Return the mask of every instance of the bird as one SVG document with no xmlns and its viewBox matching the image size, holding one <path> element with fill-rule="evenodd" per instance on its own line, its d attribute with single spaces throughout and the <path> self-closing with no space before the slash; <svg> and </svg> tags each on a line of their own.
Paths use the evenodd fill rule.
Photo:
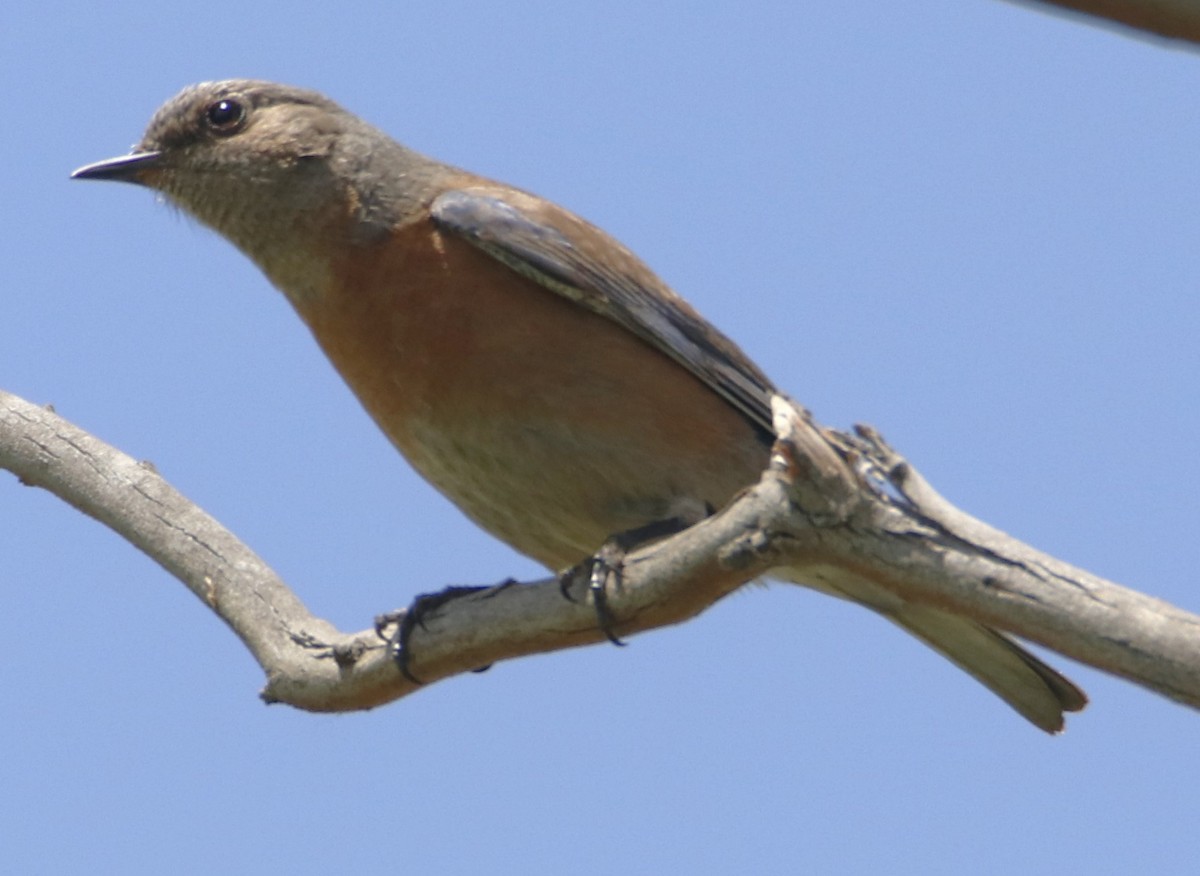
<svg viewBox="0 0 1200 876">
<path fill-rule="evenodd" d="M 536 195 L 441 162 L 410 149 L 318 92 L 261 80 L 235 79 L 190 85 L 160 107 L 131 153 L 80 167 L 75 179 L 126 181 L 150 188 L 240 249 L 285 296 L 366 411 L 415 470 L 484 530 L 554 571 L 575 567 L 617 535 L 698 522 L 757 480 L 770 458 L 772 383 L 738 346 L 705 319 L 625 246 L 585 219 Z M 937 607 L 909 602 L 870 582 L 810 582 L 784 568 L 771 574 L 862 604 L 905 629 L 975 677 L 1036 726 L 1053 734 L 1088 701 L 1082 690 L 1005 634 Z"/>
</svg>

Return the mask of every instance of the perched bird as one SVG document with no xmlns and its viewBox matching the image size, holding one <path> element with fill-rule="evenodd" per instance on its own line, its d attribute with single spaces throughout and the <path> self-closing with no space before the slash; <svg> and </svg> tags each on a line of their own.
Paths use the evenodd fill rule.
<svg viewBox="0 0 1200 876">
<path fill-rule="evenodd" d="M 621 244 L 593 225 L 545 199 L 442 163 L 410 150 L 318 93 L 263 81 L 233 80 L 190 86 L 159 109 L 133 153 L 80 168 L 74 178 L 128 181 L 151 187 L 235 244 L 281 289 L 365 408 L 413 467 L 482 528 L 555 571 L 576 565 L 614 535 L 672 520 L 696 522 L 756 480 L 767 463 L 771 443 L 770 382 L 750 360 Z M 998 631 L 930 606 L 907 603 L 880 587 L 865 583 L 819 589 L 866 605 L 920 638 L 985 684 L 1038 727 L 1052 732 L 1063 728 L 1063 711 L 1081 710 L 1087 699 L 1072 683 Z"/>
</svg>

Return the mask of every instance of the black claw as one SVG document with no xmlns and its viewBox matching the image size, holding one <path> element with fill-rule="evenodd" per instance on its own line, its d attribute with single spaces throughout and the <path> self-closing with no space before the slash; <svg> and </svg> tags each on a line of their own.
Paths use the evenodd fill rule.
<svg viewBox="0 0 1200 876">
<path fill-rule="evenodd" d="M 610 642 L 618 646 L 626 645 L 613 631 L 617 621 L 609 606 L 606 586 L 610 578 L 620 587 L 625 556 L 635 548 L 686 529 L 690 524 L 686 519 L 676 517 L 658 521 L 613 535 L 608 538 L 595 555 L 560 575 L 559 582 L 560 591 L 565 598 L 574 602 L 569 589 L 581 576 L 586 575 L 599 628 Z"/>
<path fill-rule="evenodd" d="M 560 593 L 568 602 L 578 603 L 577 599 L 571 594 L 571 588 L 582 581 L 591 582 L 592 569 L 597 558 L 593 556 L 561 572 L 558 577 Z"/>
<path fill-rule="evenodd" d="M 609 541 L 593 556 L 559 574 L 559 587 L 562 597 L 573 603 L 578 602 L 571 594 L 570 589 L 582 579 L 586 580 L 597 620 L 597 626 L 613 644 L 620 646 L 625 644 L 613 631 L 616 620 L 609 607 L 605 585 L 611 574 L 619 583 L 621 572 L 621 560 L 625 552 Z"/>
<path fill-rule="evenodd" d="M 413 684 L 424 685 L 423 681 L 412 673 L 410 666 L 410 654 L 409 641 L 413 632 L 418 625 L 426 629 L 425 618 L 440 607 L 454 599 L 481 591 L 498 591 L 516 583 L 514 579 L 510 579 L 494 587 L 470 586 L 450 586 L 438 592 L 418 595 L 406 611 L 382 615 L 376 619 L 376 632 L 388 642 L 392 658 L 402 675 Z M 397 631 L 389 637 L 384 636 L 382 630 L 394 623 Z"/>
<path fill-rule="evenodd" d="M 621 559 L 614 562 L 612 557 L 602 556 L 607 552 L 603 549 L 590 561 L 589 587 L 599 628 L 614 646 L 624 647 L 626 643 L 618 637 L 613 630 L 616 620 L 608 604 L 606 585 L 611 575 L 619 587 L 622 571 Z"/>
</svg>

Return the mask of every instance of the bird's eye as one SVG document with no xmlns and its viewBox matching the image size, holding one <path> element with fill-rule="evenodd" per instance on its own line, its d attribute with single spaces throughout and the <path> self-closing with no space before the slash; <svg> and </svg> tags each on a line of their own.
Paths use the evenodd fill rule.
<svg viewBox="0 0 1200 876">
<path fill-rule="evenodd" d="M 205 110 L 204 119 L 209 128 L 214 132 L 221 135 L 230 135 L 240 130 L 244 122 L 246 115 L 245 107 L 240 101 L 230 98 L 226 98 L 212 102 Z"/>
</svg>

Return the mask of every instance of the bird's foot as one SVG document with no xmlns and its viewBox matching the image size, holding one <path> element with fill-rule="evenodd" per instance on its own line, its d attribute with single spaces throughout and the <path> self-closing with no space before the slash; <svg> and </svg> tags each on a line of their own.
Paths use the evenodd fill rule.
<svg viewBox="0 0 1200 876">
<path fill-rule="evenodd" d="M 608 599 L 609 583 L 618 590 L 621 585 L 626 555 L 637 548 L 682 531 L 693 523 L 681 517 L 672 517 L 614 534 L 607 539 L 597 552 L 580 563 L 562 572 L 559 577 L 559 587 L 564 598 L 574 602 L 570 588 L 580 581 L 586 581 L 599 628 L 610 642 L 619 647 L 625 644 L 614 631 L 617 621 L 611 610 Z"/>
<path fill-rule="evenodd" d="M 439 608 L 456 599 L 478 593 L 489 596 L 517 583 L 516 579 L 509 579 L 497 585 L 489 586 L 449 586 L 440 591 L 418 595 L 408 608 L 378 616 L 375 620 L 376 634 L 387 643 L 393 660 L 404 677 L 415 684 L 425 683 L 411 672 L 411 650 L 409 643 L 413 632 L 418 626 L 427 630 L 426 619 Z M 480 672 L 490 668 L 489 664 L 473 671 Z M 394 626 L 394 632 L 387 631 Z"/>
</svg>

